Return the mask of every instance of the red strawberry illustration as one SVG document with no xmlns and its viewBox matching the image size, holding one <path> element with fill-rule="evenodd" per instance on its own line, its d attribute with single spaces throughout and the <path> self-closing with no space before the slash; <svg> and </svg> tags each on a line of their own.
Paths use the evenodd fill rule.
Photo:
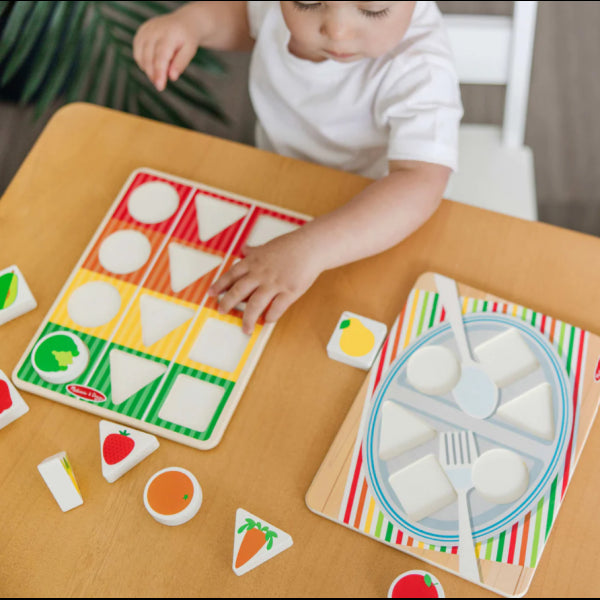
<svg viewBox="0 0 600 600">
<path fill-rule="evenodd" d="M 9 409 L 12 405 L 12 401 L 10 391 L 8 384 L 4 381 L 0 379 L 0 414 L 5 410 Z"/>
<path fill-rule="evenodd" d="M 131 434 L 126 430 L 123 430 L 118 433 L 109 434 L 104 440 L 102 450 L 104 461 L 109 465 L 113 465 L 121 461 L 131 453 L 135 445 L 134 439 L 127 437 Z"/>
</svg>

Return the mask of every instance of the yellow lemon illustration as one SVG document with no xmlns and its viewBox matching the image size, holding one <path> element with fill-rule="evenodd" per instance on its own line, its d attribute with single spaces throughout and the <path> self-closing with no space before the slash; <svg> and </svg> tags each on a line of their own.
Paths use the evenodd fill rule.
<svg viewBox="0 0 600 600">
<path fill-rule="evenodd" d="M 372 350 L 375 344 L 375 337 L 372 331 L 363 325 L 361 321 L 355 318 L 350 318 L 342 321 L 339 328 L 343 330 L 340 340 L 340 347 L 343 352 L 349 356 L 358 357 L 364 356 Z"/>
</svg>

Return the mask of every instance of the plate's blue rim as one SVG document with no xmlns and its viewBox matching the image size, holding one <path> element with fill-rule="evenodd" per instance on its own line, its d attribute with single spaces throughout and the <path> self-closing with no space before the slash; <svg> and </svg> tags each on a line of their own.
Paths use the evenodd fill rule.
<svg viewBox="0 0 600 600">
<path fill-rule="evenodd" d="M 549 466 L 538 483 L 518 506 L 499 521 L 473 532 L 473 539 L 487 538 L 504 529 L 513 521 L 527 511 L 532 503 L 542 494 L 550 480 L 555 476 L 560 458 L 566 450 L 567 437 L 572 416 L 568 390 L 568 376 L 560 358 L 551 344 L 537 329 L 522 320 L 493 313 L 471 313 L 463 316 L 465 323 L 487 321 L 500 322 L 519 329 L 537 340 L 548 357 L 557 374 L 560 386 L 563 409 L 558 441 Z M 420 528 L 397 513 L 387 500 L 376 478 L 371 475 L 375 473 L 374 464 L 375 459 L 374 438 L 374 431 L 378 413 L 388 388 L 407 359 L 414 351 L 450 327 L 447 321 L 429 330 L 403 351 L 390 367 L 384 381 L 378 387 L 369 415 L 363 446 L 367 467 L 366 471 L 368 481 L 383 512 L 399 527 L 426 541 L 432 541 L 443 545 L 458 543 L 458 533 L 454 535 L 435 534 Z"/>
</svg>

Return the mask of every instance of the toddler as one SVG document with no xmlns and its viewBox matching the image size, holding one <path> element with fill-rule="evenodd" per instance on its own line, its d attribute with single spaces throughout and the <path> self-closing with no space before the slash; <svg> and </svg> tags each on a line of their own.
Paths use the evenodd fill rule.
<svg viewBox="0 0 600 600">
<path fill-rule="evenodd" d="M 249 334 L 263 311 L 266 321 L 274 321 L 309 288 L 321 272 L 379 253 L 402 241 L 424 223 L 437 209 L 452 170 L 456 169 L 458 128 L 462 113 L 459 87 L 441 17 L 435 2 L 391 1 L 353 1 L 309 2 L 303 1 L 223 2 L 192 2 L 169 14 L 145 22 L 134 37 L 134 58 L 159 91 L 164 89 L 168 80 L 177 80 L 200 46 L 217 50 L 252 50 L 249 80 L 251 102 L 257 116 L 256 146 L 285 155 L 365 175 L 376 180 L 343 206 L 261 246 L 244 248 L 244 257 L 210 287 L 211 296 L 223 294 L 219 309 L 226 313 L 241 301 L 247 300 L 242 329 Z"/>
</svg>

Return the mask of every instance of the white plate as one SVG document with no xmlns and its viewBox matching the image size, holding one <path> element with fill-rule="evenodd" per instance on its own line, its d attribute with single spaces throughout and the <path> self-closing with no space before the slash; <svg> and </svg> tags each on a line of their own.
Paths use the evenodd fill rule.
<svg viewBox="0 0 600 600">
<path fill-rule="evenodd" d="M 491 537 L 508 528 L 525 515 L 547 490 L 563 464 L 572 424 L 571 384 L 562 361 L 547 339 L 536 329 L 520 319 L 492 313 L 474 313 L 463 317 L 469 344 L 473 348 L 509 328 L 516 328 L 539 361 L 540 366 L 537 370 L 500 390 L 499 406 L 546 380 L 551 385 L 555 423 L 554 440 L 546 441 L 504 422 L 494 415 L 484 420 L 473 418 L 461 411 L 450 393 L 443 396 L 428 396 L 420 393 L 409 385 L 406 375 L 406 362 L 417 349 L 433 344 L 446 346 L 459 356 L 449 322 L 445 322 L 427 331 L 401 353 L 390 366 L 374 395 L 372 406 L 365 416 L 363 446 L 368 484 L 380 508 L 395 525 L 420 540 L 441 545 L 454 545 L 458 543 L 458 508 L 455 502 L 416 523 L 409 520 L 388 481 L 390 475 L 428 454 L 439 455 L 439 437 L 388 461 L 381 460 L 378 454 L 381 423 L 381 407 L 385 401 L 392 401 L 410 410 L 431 425 L 437 432 L 469 430 L 474 432 L 480 454 L 491 448 L 507 448 L 515 451 L 524 459 L 529 471 L 529 485 L 522 497 L 510 504 L 491 504 L 472 489 L 469 496 L 474 539 L 478 541 Z"/>
</svg>

